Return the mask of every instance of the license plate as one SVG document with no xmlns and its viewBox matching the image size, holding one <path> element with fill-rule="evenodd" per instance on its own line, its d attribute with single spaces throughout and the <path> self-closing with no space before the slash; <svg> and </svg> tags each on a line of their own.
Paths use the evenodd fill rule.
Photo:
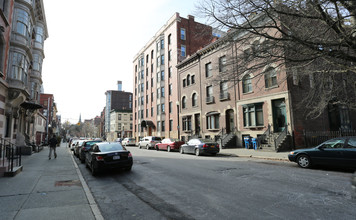
<svg viewBox="0 0 356 220">
<path fill-rule="evenodd" d="M 212 148 L 215 148 L 215 145 L 211 145 Z"/>
<path fill-rule="evenodd" d="M 120 158 L 120 156 L 113 156 L 113 160 L 119 160 Z"/>
</svg>

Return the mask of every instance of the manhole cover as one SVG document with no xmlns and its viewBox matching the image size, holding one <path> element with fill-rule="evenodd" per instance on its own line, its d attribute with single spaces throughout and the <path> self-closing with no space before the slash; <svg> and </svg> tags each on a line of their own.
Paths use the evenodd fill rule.
<svg viewBox="0 0 356 220">
<path fill-rule="evenodd" d="M 63 181 L 57 181 L 55 182 L 55 186 L 81 186 L 81 184 L 80 180 L 65 180 Z"/>
</svg>

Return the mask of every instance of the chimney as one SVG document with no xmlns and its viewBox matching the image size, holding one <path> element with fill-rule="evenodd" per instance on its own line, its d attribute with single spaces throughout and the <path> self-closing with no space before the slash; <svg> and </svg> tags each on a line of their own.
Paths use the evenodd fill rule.
<svg viewBox="0 0 356 220">
<path fill-rule="evenodd" d="M 188 19 L 194 21 L 195 17 L 191 15 L 188 15 Z"/>
<path fill-rule="evenodd" d="M 122 81 L 117 81 L 118 89 L 118 91 L 122 91 Z"/>
</svg>

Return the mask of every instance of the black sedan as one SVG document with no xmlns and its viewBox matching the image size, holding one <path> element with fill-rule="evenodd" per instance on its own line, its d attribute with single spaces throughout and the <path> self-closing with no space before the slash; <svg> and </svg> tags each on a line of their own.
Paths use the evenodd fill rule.
<svg viewBox="0 0 356 220">
<path fill-rule="evenodd" d="M 98 172 L 106 170 L 117 169 L 124 169 L 130 171 L 133 165 L 133 161 L 132 154 L 124 147 L 118 142 L 100 142 L 102 143 L 97 143 L 92 146 L 86 154 L 85 162 L 87 167 L 91 169 L 92 175 L 96 175 Z"/>
<path fill-rule="evenodd" d="M 304 168 L 308 168 L 314 165 L 323 165 L 340 166 L 347 167 L 356 168 L 356 137 L 341 137 L 329 140 L 321 144 L 314 148 L 300 149 L 290 152 L 288 156 L 289 160 L 297 163 L 300 167 Z"/>
<path fill-rule="evenodd" d="M 193 139 L 189 140 L 186 144 L 181 145 L 180 150 L 180 152 L 181 154 L 186 153 L 192 153 L 198 156 L 205 154 L 215 155 L 220 152 L 219 144 L 211 140 L 206 139 L 196 138 L 197 139 Z"/>
</svg>

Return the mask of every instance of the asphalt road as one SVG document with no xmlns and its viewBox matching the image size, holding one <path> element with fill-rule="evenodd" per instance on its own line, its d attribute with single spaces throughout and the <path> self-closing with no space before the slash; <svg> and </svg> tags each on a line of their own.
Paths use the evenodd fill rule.
<svg viewBox="0 0 356 220">
<path fill-rule="evenodd" d="M 134 147 L 128 147 L 134 158 L 134 165 L 131 172 L 112 172 L 104 173 L 96 177 L 91 176 L 90 171 L 82 164 L 76 160 L 85 179 L 105 219 L 355 219 L 356 213 L 356 201 L 351 199 L 351 182 L 352 172 L 340 170 L 310 169 L 300 169 L 295 163 L 271 161 L 255 159 L 219 156 L 215 157 L 207 156 L 198 157 L 194 155 L 180 154 L 176 152 L 168 152 L 138 149 Z"/>
</svg>

